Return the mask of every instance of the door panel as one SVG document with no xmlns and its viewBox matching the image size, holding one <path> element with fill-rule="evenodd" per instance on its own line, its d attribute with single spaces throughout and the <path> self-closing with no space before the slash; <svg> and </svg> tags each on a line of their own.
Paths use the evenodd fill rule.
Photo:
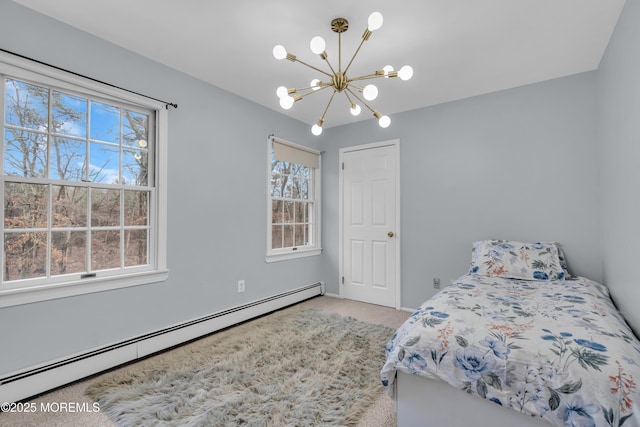
<svg viewBox="0 0 640 427">
<path fill-rule="evenodd" d="M 396 307 L 397 239 L 396 220 L 397 208 L 396 204 L 397 150 L 396 145 L 390 145 L 344 152 L 343 157 L 342 183 L 343 187 L 343 225 L 342 229 L 343 279 L 341 294 L 346 298 L 382 305 Z"/>
</svg>

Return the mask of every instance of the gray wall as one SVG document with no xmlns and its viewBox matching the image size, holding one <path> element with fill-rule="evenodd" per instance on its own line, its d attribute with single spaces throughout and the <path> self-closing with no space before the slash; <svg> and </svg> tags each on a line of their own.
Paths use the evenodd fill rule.
<svg viewBox="0 0 640 427">
<path fill-rule="evenodd" d="M 621 16 L 598 73 L 598 111 L 600 148 L 599 153 L 601 173 L 602 200 L 601 207 L 604 282 L 609 286 L 614 300 L 625 316 L 635 327 L 635 332 L 640 333 L 640 312 L 637 307 L 640 300 L 640 285 L 638 281 L 640 222 L 640 57 L 637 50 L 640 45 L 640 2 L 636 0 L 627 0 Z"/>
<path fill-rule="evenodd" d="M 45 361 L 116 341 L 322 280 L 319 257 L 265 264 L 267 135 L 271 133 L 308 146 L 319 143 L 309 132 L 306 125 L 146 59 L 31 11 L 7 0 L 0 0 L 0 47 L 13 51 L 152 96 L 178 103 L 179 109 L 169 111 L 168 259 L 170 274 L 167 282 L 1 309 L 0 324 L 4 326 L 0 354 L 0 374 Z M 236 293 L 237 279 L 246 279 L 246 293 Z"/>
<path fill-rule="evenodd" d="M 325 270 L 331 273 L 327 281 L 327 291 L 338 293 L 338 160 L 340 147 L 400 138 L 401 173 L 402 307 L 414 308 L 436 292 L 432 287 L 432 277 L 442 278 L 443 283 L 468 272 L 473 240 L 496 238 L 525 241 L 540 240 L 557 240 L 565 247 L 571 272 L 598 280 L 602 277 L 599 248 L 596 133 L 595 71 L 394 115 L 390 128 L 380 129 L 374 120 L 325 130 L 324 180 L 323 185 Z M 393 90 L 390 82 L 381 89 L 380 105 L 384 104 L 384 94 Z"/>
<path fill-rule="evenodd" d="M 381 130 L 373 120 L 326 130 L 320 138 L 311 137 L 307 126 L 40 15 L 6 0 L 0 0 L 0 46 L 150 95 L 179 103 L 179 109 L 170 111 L 169 186 L 169 280 L 163 283 L 1 309 L 0 322 L 5 327 L 0 354 L 0 374 L 115 341 L 324 279 L 330 292 L 338 294 L 338 153 L 340 148 L 397 138 L 401 140 L 402 307 L 415 307 L 434 293 L 430 278 L 439 277 L 445 282 L 464 274 L 469 265 L 472 240 L 491 238 L 522 240 L 554 239 L 563 243 L 572 272 L 607 283 L 627 316 L 638 296 L 633 283 L 633 236 L 638 234 L 639 204 L 633 190 L 638 178 L 638 121 L 640 73 L 639 58 L 630 56 L 639 40 L 638 0 L 628 1 L 601 70 L 394 115 L 391 127 Z M 266 136 L 270 134 L 323 150 L 323 252 L 322 256 L 265 265 L 265 184 Z M 247 292 L 238 295 L 235 290 L 237 278 L 247 280 Z M 381 90 L 380 106 L 393 86 L 392 81 Z"/>
</svg>

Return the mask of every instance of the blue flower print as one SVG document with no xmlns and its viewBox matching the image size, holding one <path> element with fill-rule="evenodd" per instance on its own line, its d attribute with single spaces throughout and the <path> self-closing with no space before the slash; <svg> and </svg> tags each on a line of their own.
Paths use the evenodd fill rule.
<svg viewBox="0 0 640 427">
<path fill-rule="evenodd" d="M 496 361 L 491 352 L 489 352 L 476 346 L 471 346 L 464 348 L 457 348 L 454 363 L 456 367 L 464 371 L 466 376 L 471 380 L 475 381 L 482 377 L 484 373 L 492 372 L 496 365 Z"/>
<path fill-rule="evenodd" d="M 479 341 L 480 345 L 490 348 L 493 352 L 496 357 L 506 360 L 510 351 L 510 350 L 505 342 L 492 336 L 486 336 L 484 340 Z"/>
<path fill-rule="evenodd" d="M 470 271 L 472 272 L 470 273 L 475 273 L 479 270 L 479 266 L 473 266 Z"/>
<path fill-rule="evenodd" d="M 449 314 L 437 311 L 431 311 L 430 314 L 435 317 L 441 318 L 443 319 L 449 317 Z"/>
<path fill-rule="evenodd" d="M 592 404 L 584 404 L 581 396 L 576 396 L 570 405 L 567 403 L 559 409 L 557 415 L 559 419 L 563 420 L 565 426 L 576 427 L 596 427 L 595 421 L 591 415 L 597 413 L 599 410 L 599 406 Z"/>
<path fill-rule="evenodd" d="M 418 353 L 411 353 L 406 359 L 406 365 L 410 372 L 413 373 L 425 370 L 427 366 L 427 361 Z"/>
<path fill-rule="evenodd" d="M 499 245 L 500 248 L 505 250 L 509 251 L 514 249 L 514 246 L 508 243 L 503 243 Z"/>
<path fill-rule="evenodd" d="M 534 271 L 533 274 L 533 278 L 537 280 L 548 280 L 548 278 L 549 278 L 547 273 L 539 271 Z"/>
<path fill-rule="evenodd" d="M 583 339 L 574 339 L 574 340 L 578 345 L 586 347 L 596 351 L 602 352 L 606 352 L 607 350 L 606 346 L 603 345 L 595 342 Z"/>
</svg>

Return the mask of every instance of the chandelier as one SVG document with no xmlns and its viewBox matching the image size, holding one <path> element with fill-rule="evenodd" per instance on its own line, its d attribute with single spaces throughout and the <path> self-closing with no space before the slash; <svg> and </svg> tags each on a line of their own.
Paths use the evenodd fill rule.
<svg viewBox="0 0 640 427">
<path fill-rule="evenodd" d="M 296 88 L 279 87 L 276 92 L 280 100 L 280 106 L 284 109 L 290 109 L 294 103 L 301 100 L 304 96 L 329 88 L 334 90 L 319 120 L 313 125 L 311 130 L 314 135 L 321 135 L 325 116 L 333 100 L 336 93 L 344 93 L 349 103 L 351 114 L 355 116 L 360 114 L 361 108 L 357 101 L 366 107 L 378 120 L 379 125 L 384 128 L 390 126 L 390 118 L 369 106 L 364 100 L 371 101 L 375 100 L 379 92 L 375 85 L 369 84 L 362 86 L 363 82 L 371 79 L 400 77 L 403 81 L 411 78 L 413 74 L 412 67 L 405 65 L 396 72 L 390 64 L 373 73 L 352 78 L 347 76 L 350 67 L 365 41 L 369 39 L 373 31 L 378 30 L 383 25 L 383 15 L 378 12 L 373 12 L 368 19 L 368 26 L 363 33 L 361 42 L 346 67 L 342 70 L 341 34 L 348 30 L 349 24 L 345 18 L 336 18 L 331 21 L 331 30 L 338 34 L 338 67 L 336 71 L 329 61 L 325 50 L 326 44 L 324 39 L 319 36 L 313 37 L 310 42 L 310 48 L 313 53 L 319 55 L 328 65 L 330 72 L 321 70 L 298 59 L 295 55 L 288 53 L 282 45 L 275 46 L 273 50 L 274 57 L 279 60 L 287 59 L 293 62 L 298 62 L 324 75 L 323 80 L 313 79 L 308 87 Z"/>
</svg>

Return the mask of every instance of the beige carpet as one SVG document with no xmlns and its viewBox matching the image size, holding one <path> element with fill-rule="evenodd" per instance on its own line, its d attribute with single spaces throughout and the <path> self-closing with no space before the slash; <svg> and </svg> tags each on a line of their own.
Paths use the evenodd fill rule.
<svg viewBox="0 0 640 427">
<path fill-rule="evenodd" d="M 394 328 L 398 328 L 411 313 L 395 310 L 390 308 L 324 296 L 314 298 L 301 303 L 300 306 L 309 307 L 351 316 L 360 320 L 372 323 L 382 324 Z M 114 427 L 113 423 L 103 413 L 70 413 L 66 412 L 52 413 L 35 412 L 22 414 L 10 413 L 0 413 L 0 426 L 13 427 L 69 427 L 80 426 L 103 427 Z M 384 393 L 369 409 L 360 421 L 359 427 L 391 427 L 396 425 L 395 409 L 392 401 Z M 88 385 L 100 378 L 99 375 L 43 395 L 33 400 L 39 408 L 41 402 L 47 403 L 74 402 L 92 404 L 91 400 L 85 396 L 84 391 Z"/>
</svg>

